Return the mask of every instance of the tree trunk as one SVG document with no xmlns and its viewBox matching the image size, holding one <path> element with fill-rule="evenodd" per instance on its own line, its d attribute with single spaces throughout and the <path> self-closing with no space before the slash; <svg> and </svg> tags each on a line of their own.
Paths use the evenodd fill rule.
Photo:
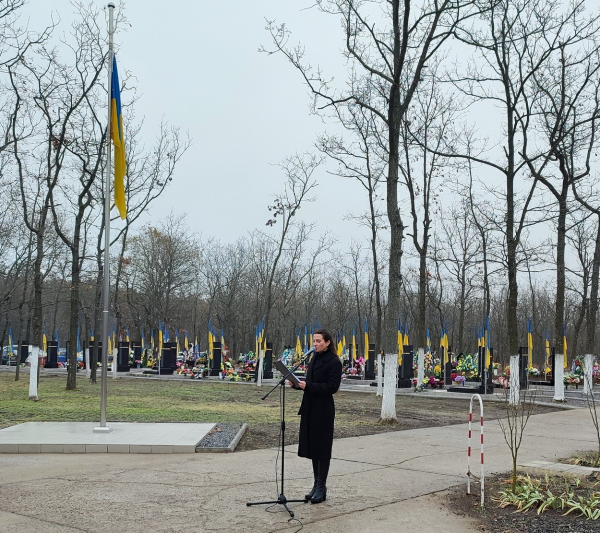
<svg viewBox="0 0 600 533">
<path fill-rule="evenodd" d="M 40 219 L 39 230 L 36 234 L 36 255 L 34 265 L 34 275 L 33 320 L 32 337 L 31 341 L 34 346 L 42 346 L 43 322 L 42 293 L 43 295 L 42 263 L 44 255 L 44 229 L 47 216 L 48 206 L 44 205 L 40 214 Z"/>
<path fill-rule="evenodd" d="M 566 191 L 564 187 L 559 202 L 559 211 L 557 227 L 556 273 L 556 291 L 555 314 L 554 337 L 556 345 L 563 345 L 558 341 L 562 340 L 563 335 L 564 317 L 565 293 L 565 257 L 566 235 L 566 218 L 567 214 Z"/>
<path fill-rule="evenodd" d="M 598 302 L 600 267 L 600 213 L 598 213 L 598 225 L 595 243 L 591 280 L 591 285 L 589 305 L 589 317 L 587 323 L 586 348 L 586 353 L 596 353 L 595 339 L 596 323 L 598 308 Z"/>
<path fill-rule="evenodd" d="M 466 264 L 464 260 L 461 269 L 461 298 L 459 310 L 459 316 L 458 341 L 458 349 L 464 352 L 463 340 L 464 342 L 464 333 L 465 311 L 466 304 L 465 300 L 466 288 Z"/>
<path fill-rule="evenodd" d="M 78 249 L 79 236 L 74 238 L 74 245 L 71 250 L 72 254 L 70 302 L 70 320 L 69 333 L 68 370 L 66 390 L 76 390 L 77 362 L 77 334 L 79 310 L 80 267 L 80 261 Z"/>
<path fill-rule="evenodd" d="M 375 343 L 376 347 L 376 353 L 380 353 L 383 348 L 382 339 L 382 308 L 380 287 L 379 268 L 377 250 L 377 235 L 376 216 L 373 196 L 374 194 L 373 186 L 370 177 L 369 180 L 369 198 L 371 234 L 371 244 L 374 275 L 376 306 L 377 317 Z M 388 351 L 393 344 L 392 344 L 388 347 Z M 368 350 L 368 346 L 364 349 Z"/>
</svg>

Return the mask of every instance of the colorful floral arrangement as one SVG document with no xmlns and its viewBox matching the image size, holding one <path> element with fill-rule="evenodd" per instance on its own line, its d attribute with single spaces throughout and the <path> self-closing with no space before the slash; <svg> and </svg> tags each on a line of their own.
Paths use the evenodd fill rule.
<svg viewBox="0 0 600 533">
<path fill-rule="evenodd" d="M 573 372 L 568 372 L 570 373 L 565 373 L 563 380 L 565 384 L 572 384 L 577 385 L 582 382 L 581 374 L 577 374 Z"/>
<path fill-rule="evenodd" d="M 540 376 L 541 374 L 540 370 L 536 367 L 529 367 L 528 370 L 528 374 L 531 376 Z"/>
<path fill-rule="evenodd" d="M 456 370 L 464 375 L 462 377 L 472 377 L 477 375 L 478 371 L 478 363 L 472 354 L 465 354 L 458 360 Z"/>
<path fill-rule="evenodd" d="M 413 390 L 412 388 L 413 392 L 422 392 L 424 389 L 424 384 L 417 384 L 417 380 L 415 378 L 413 381 L 412 379 Z"/>
<path fill-rule="evenodd" d="M 466 380 L 466 377 L 462 375 L 455 375 L 457 376 L 453 378 L 453 381 L 457 383 L 461 383 L 463 386 Z"/>
</svg>

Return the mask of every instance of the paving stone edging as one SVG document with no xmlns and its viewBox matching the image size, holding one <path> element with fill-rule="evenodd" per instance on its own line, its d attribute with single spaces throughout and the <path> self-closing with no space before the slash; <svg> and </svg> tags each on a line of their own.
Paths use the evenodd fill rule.
<svg viewBox="0 0 600 533">
<path fill-rule="evenodd" d="M 234 451 L 242 437 L 245 433 L 248 427 L 248 423 L 244 423 L 239 430 L 231 442 L 228 447 L 196 447 L 196 453 L 230 453 Z"/>
</svg>

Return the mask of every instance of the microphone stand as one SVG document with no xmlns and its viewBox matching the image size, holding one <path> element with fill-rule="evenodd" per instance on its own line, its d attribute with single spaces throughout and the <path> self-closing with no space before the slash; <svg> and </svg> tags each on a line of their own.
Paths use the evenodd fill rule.
<svg viewBox="0 0 600 533">
<path fill-rule="evenodd" d="M 284 494 L 285 454 L 285 393 L 286 387 L 285 383 L 289 376 L 303 364 L 306 358 L 314 352 L 313 348 L 307 353 L 303 355 L 299 363 L 287 372 L 261 399 L 264 400 L 276 389 L 281 386 L 283 388 L 281 397 L 282 405 L 281 436 L 279 446 L 281 446 L 281 491 L 277 500 L 253 502 L 247 502 L 246 506 L 281 504 L 293 519 L 295 513 L 288 507 L 287 503 L 307 503 L 308 500 L 304 499 L 288 500 Z"/>
</svg>

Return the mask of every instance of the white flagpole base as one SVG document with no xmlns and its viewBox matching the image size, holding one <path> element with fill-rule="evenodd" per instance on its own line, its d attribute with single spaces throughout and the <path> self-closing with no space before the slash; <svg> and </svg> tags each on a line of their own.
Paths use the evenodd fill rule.
<svg viewBox="0 0 600 533">
<path fill-rule="evenodd" d="M 99 427 L 95 427 L 93 430 L 94 433 L 108 433 L 112 431 L 112 428 L 105 426 L 101 426 Z"/>
</svg>

